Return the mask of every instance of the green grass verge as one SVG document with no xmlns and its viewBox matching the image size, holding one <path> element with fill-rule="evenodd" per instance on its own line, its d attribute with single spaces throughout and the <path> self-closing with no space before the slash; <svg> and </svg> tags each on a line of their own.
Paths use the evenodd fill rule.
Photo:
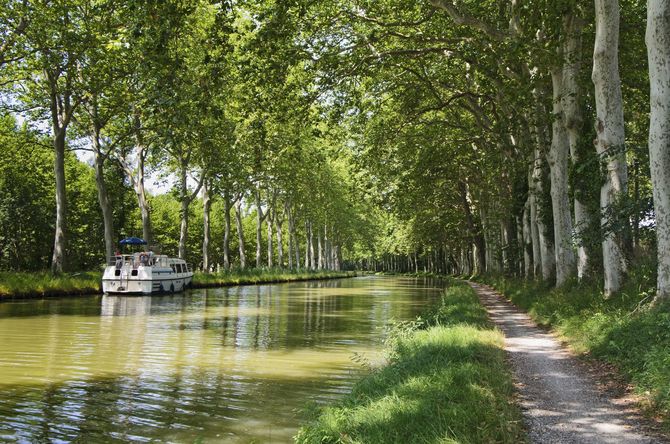
<svg viewBox="0 0 670 444">
<path fill-rule="evenodd" d="M 0 272 L 0 298 L 59 295 L 72 294 L 82 294 L 100 292 L 102 272 L 90 272 L 66 273 L 56 276 L 48 272 Z"/>
<path fill-rule="evenodd" d="M 397 325 L 388 344 L 388 363 L 382 367 L 374 370 L 355 385 L 351 393 L 335 405 L 322 408 L 314 407 L 312 420 L 301 428 L 294 440 L 299 443 L 476 443 L 489 442 L 516 443 L 525 441 L 520 412 L 513 400 L 513 385 L 502 348 L 503 338 L 501 333 L 493 329 L 473 290 L 466 285 L 454 283 L 447 290 L 439 306 L 416 320 Z"/>
<path fill-rule="evenodd" d="M 477 279 L 495 287 L 518 306 L 528 311 L 535 321 L 542 325 L 552 327 L 577 353 L 586 353 L 590 356 L 613 365 L 635 386 L 637 391 L 649 401 L 648 409 L 649 413 L 662 419 L 666 429 L 670 429 L 670 304 L 654 308 L 649 304 L 653 290 L 653 280 L 645 278 L 645 274 L 637 270 L 632 272 L 628 283 L 620 293 L 607 300 L 603 298 L 599 283 L 569 284 L 557 289 L 550 289 L 538 283 L 500 277 L 484 277 Z"/>
<path fill-rule="evenodd" d="M 308 270 L 304 271 L 293 272 L 283 269 L 250 269 L 238 271 L 217 273 L 208 273 L 196 272 L 193 281 L 193 286 L 197 288 L 220 286 L 227 286 L 266 283 L 275 283 L 299 281 L 341 278 L 352 277 L 357 273 L 349 272 L 323 271 L 312 271 Z"/>
</svg>

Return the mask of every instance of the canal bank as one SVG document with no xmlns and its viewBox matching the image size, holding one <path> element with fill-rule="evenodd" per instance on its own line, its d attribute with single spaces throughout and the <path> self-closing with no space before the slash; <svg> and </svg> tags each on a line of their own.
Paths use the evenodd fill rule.
<svg viewBox="0 0 670 444">
<path fill-rule="evenodd" d="M 296 438 L 296 442 L 304 444 L 352 442 L 379 443 L 402 442 L 482 442 L 517 443 L 526 440 L 520 410 L 514 399 L 515 392 L 510 371 L 503 348 L 504 339 L 501 333 L 494 329 L 474 291 L 465 284 L 453 281 L 446 290 L 443 297 L 436 307 L 412 321 L 397 324 L 387 346 L 388 363 L 373 369 L 358 381 L 344 398 L 331 406 L 312 408 L 313 419 L 302 427 Z"/>
<path fill-rule="evenodd" d="M 102 293 L 101 282 L 102 272 L 87 272 L 65 273 L 55 276 L 48 272 L 16 273 L 0 272 L 0 302 L 4 300 L 36 299 L 56 297 L 78 296 Z M 336 279 L 356 276 L 356 272 L 311 271 L 291 272 L 284 270 L 251 270 L 231 273 L 195 273 L 191 288 L 208 288 L 294 282 L 302 281 Z"/>
</svg>

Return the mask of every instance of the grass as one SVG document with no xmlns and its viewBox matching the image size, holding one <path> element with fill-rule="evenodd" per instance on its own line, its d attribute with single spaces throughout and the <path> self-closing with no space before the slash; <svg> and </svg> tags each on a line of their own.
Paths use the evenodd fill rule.
<svg viewBox="0 0 670 444">
<path fill-rule="evenodd" d="M 259 269 L 239 270 L 230 272 L 208 273 L 196 272 L 193 281 L 193 286 L 197 288 L 217 286 L 224 286 L 243 285 L 265 283 L 274 283 L 338 278 L 351 277 L 357 275 L 352 272 L 330 271 L 317 271 L 305 270 L 296 272 L 277 268 L 267 269 Z"/>
<path fill-rule="evenodd" d="M 646 410 L 663 421 L 665 430 L 670 430 L 670 304 L 653 308 L 649 303 L 654 292 L 652 274 L 638 269 L 632 271 L 628 282 L 621 292 L 607 300 L 603 298 L 599 283 L 578 284 L 573 282 L 558 289 L 551 289 L 538 283 L 500 277 L 485 277 L 480 280 L 493 286 L 503 293 L 518 306 L 528 311 L 535 321 L 556 331 L 577 352 L 611 364 L 630 382 L 635 386 L 635 390 L 647 400 Z"/>
<path fill-rule="evenodd" d="M 88 294 L 101 292 L 101 272 L 88 272 L 66 273 L 56 276 L 46 272 L 0 272 L 0 299 L 23 298 L 31 298 Z M 349 277 L 355 274 L 344 272 L 314 271 L 291 272 L 280 269 L 254 269 L 227 273 L 217 273 L 207 274 L 195 272 L 193 287 L 211 287 L 267 283 L 272 283 Z"/>
<path fill-rule="evenodd" d="M 321 408 L 314 407 L 312 419 L 301 428 L 294 440 L 299 443 L 477 443 L 486 442 L 517 443 L 525 440 L 520 411 L 514 402 L 512 381 L 502 348 L 503 340 L 501 333 L 493 329 L 473 290 L 468 286 L 454 283 L 447 290 L 439 307 L 413 321 L 397 324 L 387 346 L 388 362 L 383 367 L 373 370 L 353 387 L 352 392 L 337 404 Z"/>
<path fill-rule="evenodd" d="M 0 299 L 4 298 L 38 296 L 44 296 L 95 293 L 100 291 L 101 287 L 101 272 L 90 272 L 66 273 L 56 276 L 53 275 L 49 272 L 0 272 Z"/>
</svg>

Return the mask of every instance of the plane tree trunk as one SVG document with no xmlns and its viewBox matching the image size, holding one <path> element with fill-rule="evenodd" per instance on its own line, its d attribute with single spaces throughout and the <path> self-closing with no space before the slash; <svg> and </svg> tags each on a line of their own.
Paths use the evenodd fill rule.
<svg viewBox="0 0 670 444">
<path fill-rule="evenodd" d="M 67 205 L 66 197 L 65 159 L 66 133 L 77 104 L 72 104 L 71 91 L 59 92 L 59 78 L 61 73 L 55 69 L 48 68 L 45 73 L 49 83 L 50 109 L 52 124 L 52 144 L 54 151 L 54 167 L 56 194 L 56 218 L 51 267 L 52 273 L 57 274 L 62 273 L 66 265 L 65 253 L 67 248 L 65 231 L 66 227 L 66 209 Z"/>
<path fill-rule="evenodd" d="M 242 199 L 240 196 L 234 203 L 235 208 L 236 226 L 238 234 L 239 254 L 240 265 L 240 269 L 245 269 L 246 265 L 245 242 L 242 221 Z"/>
<path fill-rule="evenodd" d="M 107 258 L 112 256 L 115 249 L 113 221 L 113 212 L 104 176 L 104 166 L 107 156 L 103 151 L 100 140 L 100 133 L 101 129 L 99 124 L 94 121 L 91 128 L 92 131 L 91 138 L 94 155 L 94 169 L 98 200 L 103 218 L 103 222 L 105 242 L 105 253 Z"/>
<path fill-rule="evenodd" d="M 649 0 L 647 6 L 647 19 L 646 40 L 649 64 L 651 113 L 650 118 L 649 144 L 650 164 L 656 225 L 658 269 L 657 288 L 655 303 L 670 300 L 670 84 L 668 80 L 670 76 L 670 2 L 666 0 Z"/>
<path fill-rule="evenodd" d="M 606 176 L 600 192 L 601 224 L 604 229 L 602 245 L 603 250 L 604 292 L 607 298 L 620 289 L 626 267 L 624 248 L 625 228 L 616 226 L 618 218 L 614 211 L 617 203 L 627 192 L 627 166 L 625 156 L 623 102 L 618 67 L 619 13 L 618 0 L 595 0 L 596 20 L 596 34 L 593 58 L 592 80 L 595 88 L 596 116 L 596 148 L 599 156 L 606 165 Z"/>
<path fill-rule="evenodd" d="M 205 181 L 205 171 L 202 172 L 198 183 L 195 190 L 189 194 L 187 183 L 188 156 L 180 161 L 180 214 L 181 220 L 180 229 L 179 252 L 179 258 L 186 259 L 186 253 L 188 233 L 188 213 L 191 202 L 195 199 Z"/>
<path fill-rule="evenodd" d="M 267 214 L 263 212 L 260 191 L 258 187 L 255 192 L 255 201 L 257 210 L 256 241 L 256 267 L 259 268 L 261 267 L 262 257 L 262 225 L 267 216 Z"/>
<path fill-rule="evenodd" d="M 569 145 L 565 122 L 565 114 L 561 105 L 561 97 L 565 92 L 563 88 L 564 84 L 562 70 L 554 67 L 551 72 L 553 91 L 553 107 L 552 140 L 550 149 L 547 157 L 550 167 L 552 210 L 554 225 L 554 245 L 556 265 L 556 285 L 561 287 L 576 271 L 576 264 L 575 257 L 572 247 L 572 220 L 568 190 L 568 175 Z"/>
<path fill-rule="evenodd" d="M 230 246 L 231 224 L 231 214 L 230 216 L 231 206 L 230 195 L 226 190 L 223 194 L 224 214 L 224 231 L 223 248 L 223 252 L 224 270 L 229 271 L 231 262 L 230 259 Z"/>
<path fill-rule="evenodd" d="M 278 211 L 276 204 L 273 208 L 274 217 L 276 229 L 277 249 L 278 266 L 284 268 L 283 245 L 283 234 L 282 230 L 284 221 L 280 211 Z"/>
<path fill-rule="evenodd" d="M 210 226 L 211 198 L 208 185 L 205 180 L 202 186 L 203 212 L 203 233 L 202 256 L 202 268 L 205 273 L 210 272 L 209 253 L 209 248 L 211 237 Z"/>
<path fill-rule="evenodd" d="M 566 127 L 570 153 L 573 165 L 580 165 L 585 161 L 580 154 L 580 141 L 582 136 L 583 118 L 581 110 L 581 89 L 579 85 L 579 77 L 582 66 L 581 61 L 582 56 L 581 39 L 583 24 L 582 18 L 575 12 L 571 11 L 563 17 L 563 28 L 565 35 L 564 45 L 563 82 L 563 93 L 561 97 L 561 104 L 564 114 L 564 122 Z M 584 201 L 584 190 L 580 189 L 578 180 L 576 181 L 573 206 L 574 212 L 574 228 L 577 235 L 581 240 L 583 231 L 589 227 L 594 216 Z M 586 275 L 590 260 L 589 251 L 584 242 L 580 242 L 577 248 L 577 275 L 580 280 Z"/>
</svg>

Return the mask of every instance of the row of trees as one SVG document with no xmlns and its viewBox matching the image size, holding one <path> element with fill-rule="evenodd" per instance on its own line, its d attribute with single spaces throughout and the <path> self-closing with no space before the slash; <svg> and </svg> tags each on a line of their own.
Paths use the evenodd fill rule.
<svg viewBox="0 0 670 444">
<path fill-rule="evenodd" d="M 30 197 L 33 206 L 55 195 L 55 204 L 41 207 L 55 210 L 55 224 L 39 223 L 33 230 L 29 257 L 19 258 L 25 249 L 9 245 L 30 235 L 8 229 L 3 235 L 2 254 L 5 267 L 34 269 L 45 266 L 44 234 L 50 227 L 53 237 L 50 265 L 54 273 L 91 265 L 91 258 L 84 260 L 72 246 L 86 241 L 81 231 L 75 192 L 91 183 L 72 177 L 71 168 L 83 173 L 71 151 L 89 152 L 100 216 L 87 215 L 86 226 L 101 222 L 105 254 L 111 255 L 121 234 L 136 234 L 129 216 L 137 216 L 141 223 L 141 235 L 150 243 L 172 244 L 165 234 L 155 233 L 157 224 L 170 233 L 173 227 L 155 219 L 167 215 L 151 204 L 158 201 L 147 191 L 147 176 L 158 175 L 173 184 L 170 196 L 179 204 L 178 241 L 174 254 L 196 260 L 194 252 L 188 250 L 194 202 L 202 209 L 201 265 L 205 271 L 216 267 L 278 266 L 318 268 L 340 268 L 344 249 L 354 251 L 360 241 L 366 244 L 365 200 L 349 178 L 349 156 L 341 150 L 346 142 L 343 132 L 330 124 L 329 111 L 318 99 L 312 58 L 298 39 L 302 5 L 259 1 L 229 3 L 200 0 L 152 2 L 74 0 L 50 3 L 9 0 L 0 5 L 3 43 L 0 61 L 3 107 L 26 123 L 20 128 L 8 120 L 2 129 L 6 139 L 29 138 L 28 148 L 16 142 L 10 150 L 20 157 L 24 149 L 40 150 L 40 160 L 50 156 L 42 148 L 48 136 L 54 166 L 52 175 L 43 172 L 42 189 L 34 189 Z M 255 218 L 255 262 L 250 258 L 244 225 L 251 213 Z M 19 217 L 14 189 L 5 188 L 8 227 Z M 223 232 L 214 249 L 210 224 L 222 221 Z M 131 187 L 138 211 L 126 212 Z M 103 259 L 96 240 L 86 254 Z M 221 212 L 211 218 L 212 207 Z M 17 170 L 18 177 L 32 175 Z"/>
<path fill-rule="evenodd" d="M 241 247 L 244 208 L 252 208 L 255 219 L 255 265 L 313 265 L 320 250 L 326 267 L 344 259 L 365 268 L 404 270 L 430 269 L 461 273 L 506 272 L 563 284 L 572 278 L 602 277 L 605 296 L 619 290 L 629 268 L 646 255 L 656 256 L 659 300 L 670 296 L 670 250 L 668 112 L 668 4 L 661 0 L 627 1 L 621 11 L 618 0 L 516 1 L 386 0 L 377 2 L 248 0 L 236 2 L 197 0 L 157 2 L 70 0 L 47 6 L 26 1 L 5 0 L 0 18 L 3 38 L 1 62 L 4 105 L 42 132 L 49 126 L 54 162 L 56 217 L 51 265 L 56 273 L 65 267 L 67 220 L 67 146 L 91 150 L 107 253 L 111 252 L 120 227 L 115 226 L 110 171 L 120 168 L 122 182 L 134 189 L 144 238 L 153 239 L 152 210 L 145 183 L 149 171 L 172 179 L 180 216 L 178 254 L 188 256 L 189 215 L 196 201 L 203 208 L 202 264 L 211 269 L 211 231 L 207 228 L 213 198 L 221 204 L 223 225 L 222 263 L 231 266 L 232 210 Z M 249 263 L 245 246 L 235 258 L 242 267 Z"/>
<path fill-rule="evenodd" d="M 418 254 L 428 266 L 458 273 L 505 272 L 564 284 L 571 278 L 601 277 L 606 297 L 619 290 L 630 266 L 638 259 L 654 254 L 657 259 L 657 301 L 670 297 L 670 235 L 667 212 L 670 195 L 670 150 L 668 122 L 669 3 L 657 0 L 624 2 L 622 11 L 617 0 L 545 2 L 539 1 L 492 2 L 437 0 L 415 3 L 398 0 L 377 2 L 334 1 L 313 16 L 321 31 L 321 52 L 336 61 L 329 71 L 334 79 L 350 78 L 340 90 L 355 103 L 353 123 L 364 142 L 358 145 L 357 162 L 370 176 L 371 186 L 377 186 L 382 204 L 394 213 L 398 241 L 387 252 L 396 260 L 370 261 L 376 268 L 413 269 Z M 627 38 L 620 40 L 620 28 Z"/>
<path fill-rule="evenodd" d="M 0 152 L 0 270 L 28 271 L 48 268 L 51 258 L 49 246 L 53 240 L 55 205 L 54 157 L 48 145 L 50 141 L 25 128 L 19 128 L 11 117 L 5 117 L 0 124 L 0 142 L 3 148 Z M 202 269 L 241 268 L 255 266 L 257 223 L 256 202 L 248 197 L 238 207 L 239 215 L 234 207 L 226 206 L 223 196 L 209 192 L 209 210 L 205 211 L 206 202 L 202 193 L 190 204 L 188 217 L 189 235 L 186 244 L 186 260 Z M 298 219 L 293 229 L 292 258 L 288 257 L 289 229 L 284 202 L 277 199 L 263 223 L 272 230 L 263 230 L 261 242 L 262 266 L 305 268 L 335 268 L 341 265 L 343 256 L 349 256 L 358 248 L 355 235 L 336 245 L 316 212 L 311 220 L 311 238 L 303 219 Z M 70 271 L 97 269 L 104 263 L 105 237 L 93 167 L 68 151 L 65 161 L 68 237 L 66 255 Z M 142 224 L 136 196 L 120 165 L 112 161 L 103 173 L 109 191 L 115 239 L 142 233 Z M 153 231 L 153 244 L 161 246 L 163 253 L 178 255 L 180 241 L 181 205 L 176 189 L 157 195 L 147 194 Z M 312 184 L 323 187 L 322 192 L 335 193 L 329 204 L 341 212 L 331 220 L 336 222 L 350 211 L 342 184 L 350 184 L 344 170 L 336 171 L 334 165 L 322 165 L 317 168 L 319 177 Z M 352 218 L 341 230 L 356 231 L 367 222 Z M 210 245 L 203 251 L 205 227 L 209 228 Z"/>
</svg>

